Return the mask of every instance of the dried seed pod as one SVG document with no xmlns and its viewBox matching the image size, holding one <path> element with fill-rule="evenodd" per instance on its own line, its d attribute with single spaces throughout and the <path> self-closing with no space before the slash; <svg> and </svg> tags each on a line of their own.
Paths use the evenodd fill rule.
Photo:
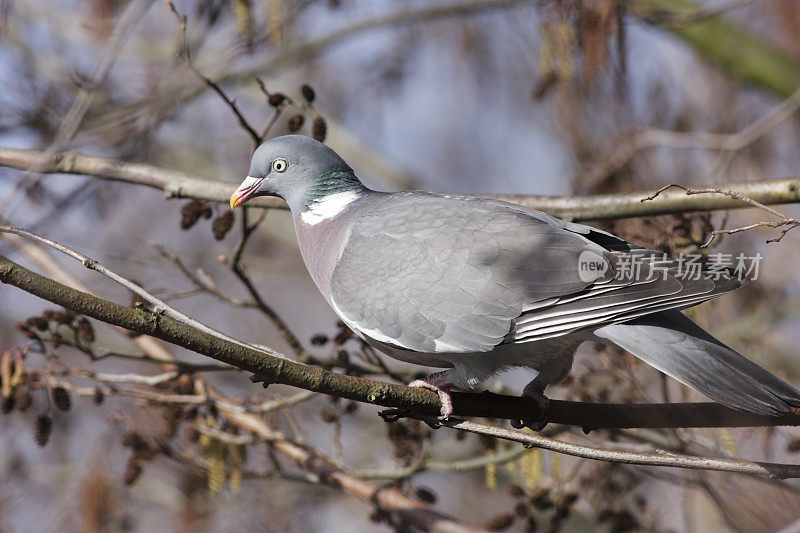
<svg viewBox="0 0 800 533">
<path fill-rule="evenodd" d="M 53 425 L 52 419 L 47 415 L 39 415 L 36 420 L 35 424 L 34 433 L 35 441 L 40 447 L 44 447 L 48 442 L 52 433 Z"/>
<path fill-rule="evenodd" d="M 794 453 L 800 451 L 800 438 L 794 438 L 789 441 L 786 446 L 786 450 L 787 452 Z"/>
<path fill-rule="evenodd" d="M 181 217 L 180 228 L 183 230 L 187 230 L 197 223 L 204 209 L 204 202 L 197 200 L 192 200 L 181 207 Z"/>
<path fill-rule="evenodd" d="M 424 486 L 420 486 L 415 489 L 415 495 L 417 499 L 424 503 L 429 504 L 435 504 L 438 498 L 434 492 L 430 489 Z"/>
<path fill-rule="evenodd" d="M 292 116 L 288 121 L 287 128 L 292 132 L 296 132 L 300 130 L 304 123 L 304 116 L 299 113 Z"/>
<path fill-rule="evenodd" d="M 550 508 L 554 505 L 549 493 L 549 489 L 545 487 L 540 487 L 534 491 L 531 495 L 529 500 L 531 504 L 537 509 L 542 510 Z"/>
<path fill-rule="evenodd" d="M 523 518 L 529 515 L 530 511 L 529 506 L 525 502 L 521 501 L 516 504 L 514 508 L 514 513 L 519 517 Z"/>
<path fill-rule="evenodd" d="M 75 312 L 67 309 L 60 311 L 55 311 L 52 316 L 54 321 L 60 324 L 65 325 L 70 325 L 76 317 L 77 315 Z"/>
<path fill-rule="evenodd" d="M 31 339 L 38 337 L 30 328 L 29 324 L 26 322 L 18 322 L 15 327 L 22 333 L 24 337 Z"/>
<path fill-rule="evenodd" d="M 326 137 L 327 131 L 327 124 L 325 118 L 318 116 L 314 118 L 312 125 L 312 137 L 316 140 L 320 142 L 324 142 Z"/>
<path fill-rule="evenodd" d="M 135 456 L 131 456 L 127 462 L 125 471 L 124 476 L 124 484 L 128 486 L 133 485 L 141 475 L 143 468 L 140 460 Z"/>
<path fill-rule="evenodd" d="M 186 428 L 184 436 L 188 441 L 192 442 L 196 442 L 200 439 L 201 433 L 195 425 L 191 425 Z"/>
<path fill-rule="evenodd" d="M 515 515 L 510 513 L 499 515 L 494 517 L 487 522 L 485 526 L 487 530 L 492 531 L 502 531 L 508 529 L 513 523 L 515 519 Z"/>
<path fill-rule="evenodd" d="M 8 414 L 13 411 L 15 406 L 16 400 L 14 395 L 12 395 L 2 399 L 0 410 L 3 414 Z"/>
<path fill-rule="evenodd" d="M 215 218 L 212 223 L 212 231 L 213 235 L 216 240 L 223 240 L 226 235 L 232 228 L 234 221 L 234 213 L 232 210 L 228 210 Z"/>
<path fill-rule="evenodd" d="M 31 406 L 32 402 L 32 396 L 28 387 L 23 385 L 15 388 L 14 393 L 15 406 L 18 411 L 23 412 L 27 410 Z"/>
<path fill-rule="evenodd" d="M 277 107 L 281 105 L 286 99 L 285 95 L 281 93 L 273 93 L 268 96 L 268 104 L 273 107 Z"/>
<path fill-rule="evenodd" d="M 507 487 L 507 492 L 510 496 L 515 497 L 520 497 L 525 495 L 525 491 L 520 486 L 515 484 L 512 484 Z"/>
<path fill-rule="evenodd" d="M 102 404 L 104 400 L 104 392 L 100 388 L 96 386 L 93 393 L 93 400 L 96 405 Z"/>
<path fill-rule="evenodd" d="M 78 337 L 81 341 L 87 344 L 93 343 L 96 339 L 95 331 L 92 325 L 86 317 L 82 317 L 78 319 L 76 330 Z"/>
<path fill-rule="evenodd" d="M 567 506 L 571 506 L 578 500 L 579 496 L 578 494 L 573 492 L 569 492 L 564 495 L 561 501 L 561 505 Z"/>
<path fill-rule="evenodd" d="M 159 450 L 149 446 L 139 451 L 135 451 L 134 454 L 137 458 L 143 461 L 147 461 L 151 460 L 155 457 Z"/>
<path fill-rule="evenodd" d="M 352 332 L 349 328 L 345 331 L 340 331 L 334 338 L 334 344 L 341 345 L 345 343 L 349 339 L 353 336 Z"/>
<path fill-rule="evenodd" d="M 315 98 L 315 92 L 311 86 L 307 84 L 303 84 L 300 89 L 303 97 L 308 103 L 312 103 Z"/>
<path fill-rule="evenodd" d="M 353 401 L 349 401 L 346 405 L 343 411 L 347 414 L 352 414 L 356 412 L 357 412 L 359 407 L 357 402 Z"/>
<path fill-rule="evenodd" d="M 69 392 L 63 386 L 58 386 L 52 389 L 52 396 L 53 402 L 57 409 L 64 411 L 69 411 L 72 405 L 71 396 Z"/>
<path fill-rule="evenodd" d="M 571 510 L 569 506 L 562 503 L 557 506 L 554 518 L 559 518 L 557 519 L 562 520 L 568 517 Z"/>
<path fill-rule="evenodd" d="M 138 433 L 134 431 L 130 431 L 123 438 L 122 442 L 123 446 L 131 448 L 134 452 L 134 454 L 138 454 L 145 450 L 150 448 L 150 447 L 146 440 Z"/>
<path fill-rule="evenodd" d="M 194 389 L 195 385 L 193 377 L 189 374 L 180 374 L 174 381 L 174 389 L 177 393 L 185 395 L 189 395 L 194 394 Z"/>
<path fill-rule="evenodd" d="M 330 340 L 328 336 L 324 334 L 317 334 L 312 336 L 310 341 L 313 346 L 323 346 L 329 342 Z"/>
<path fill-rule="evenodd" d="M 25 322 L 29 322 L 31 326 L 40 331 L 45 331 L 48 327 L 49 323 L 48 319 L 43 316 L 37 317 L 31 317 Z"/>
<path fill-rule="evenodd" d="M 332 423 L 336 422 L 338 418 L 337 415 L 330 411 L 326 409 L 324 409 L 320 411 L 320 413 L 321 419 L 326 423 Z"/>
</svg>

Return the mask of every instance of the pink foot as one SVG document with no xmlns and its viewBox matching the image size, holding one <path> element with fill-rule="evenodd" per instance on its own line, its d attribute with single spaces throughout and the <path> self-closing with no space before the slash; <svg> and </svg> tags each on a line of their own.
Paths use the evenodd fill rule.
<svg viewBox="0 0 800 533">
<path fill-rule="evenodd" d="M 453 412 L 452 398 L 450 392 L 452 384 L 446 371 L 431 374 L 424 378 L 412 381 L 408 386 L 418 388 L 425 388 L 433 391 L 438 394 L 441 404 L 440 412 L 442 420 L 447 420 Z"/>
</svg>

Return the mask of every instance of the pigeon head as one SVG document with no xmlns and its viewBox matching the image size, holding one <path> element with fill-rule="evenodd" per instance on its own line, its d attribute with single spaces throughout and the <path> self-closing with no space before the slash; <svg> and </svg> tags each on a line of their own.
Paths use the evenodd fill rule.
<svg viewBox="0 0 800 533">
<path fill-rule="evenodd" d="M 297 135 L 288 135 L 272 139 L 259 146 L 252 156 L 249 174 L 231 197 L 230 204 L 232 208 L 243 204 L 252 198 L 262 196 L 275 196 L 285 200 L 294 214 L 300 215 L 316 207 L 329 196 L 346 194 L 350 197 L 359 195 L 361 191 L 366 190 L 354 174 L 350 166 L 331 149 L 322 143 L 308 137 Z"/>
</svg>

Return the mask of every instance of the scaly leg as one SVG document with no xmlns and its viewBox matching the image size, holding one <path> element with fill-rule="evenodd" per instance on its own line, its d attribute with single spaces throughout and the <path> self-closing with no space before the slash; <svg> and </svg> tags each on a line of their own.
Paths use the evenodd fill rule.
<svg viewBox="0 0 800 533">
<path fill-rule="evenodd" d="M 449 371 L 441 371 L 429 375 L 424 378 L 412 381 L 408 386 L 418 388 L 425 388 L 433 391 L 437 393 L 440 399 L 441 405 L 441 419 L 446 421 L 453 412 L 452 399 L 450 394 L 450 390 L 453 384 Z"/>
</svg>

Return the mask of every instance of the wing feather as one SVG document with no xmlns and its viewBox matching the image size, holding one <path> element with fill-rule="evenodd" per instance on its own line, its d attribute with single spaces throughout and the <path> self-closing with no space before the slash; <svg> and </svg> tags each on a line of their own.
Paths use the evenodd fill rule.
<svg viewBox="0 0 800 533">
<path fill-rule="evenodd" d="M 499 344 L 530 342 L 588 328 L 617 323 L 657 311 L 690 306 L 738 287 L 740 282 L 725 274 L 715 281 L 706 275 L 695 281 L 681 275 L 678 261 L 586 226 L 565 222 L 540 212 L 493 200 L 408 192 L 380 196 L 355 219 L 331 280 L 331 299 L 338 313 L 351 328 L 369 338 L 407 350 L 428 353 L 469 353 L 489 351 Z M 599 278 L 586 280 L 578 272 L 579 257 L 588 250 L 604 258 L 610 267 Z M 654 269 L 652 274 L 627 278 L 618 276 L 626 261 L 634 259 Z"/>
</svg>

